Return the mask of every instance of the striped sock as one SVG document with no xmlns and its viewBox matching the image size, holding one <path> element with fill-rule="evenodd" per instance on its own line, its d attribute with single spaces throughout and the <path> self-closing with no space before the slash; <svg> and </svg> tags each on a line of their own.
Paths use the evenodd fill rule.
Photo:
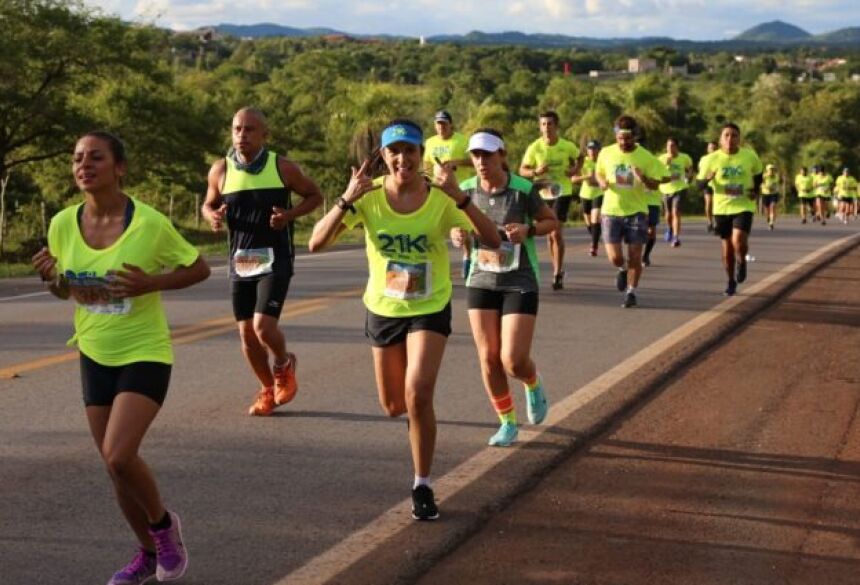
<svg viewBox="0 0 860 585">
<path fill-rule="evenodd" d="M 503 397 L 492 397 L 491 400 L 494 408 L 498 415 L 501 422 L 504 423 L 516 424 L 516 414 L 513 401 L 509 390 L 507 391 Z"/>
</svg>

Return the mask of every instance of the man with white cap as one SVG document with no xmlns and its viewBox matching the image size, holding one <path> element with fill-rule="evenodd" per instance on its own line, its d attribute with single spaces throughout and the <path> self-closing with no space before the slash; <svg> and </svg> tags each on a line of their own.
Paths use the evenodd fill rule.
<svg viewBox="0 0 860 585">
<path fill-rule="evenodd" d="M 766 215 L 769 229 L 773 231 L 776 215 L 776 206 L 779 196 L 780 178 L 775 165 L 771 164 L 767 164 L 763 176 L 761 190 L 763 213 Z"/>
<path fill-rule="evenodd" d="M 434 117 L 434 124 L 436 135 L 429 138 L 425 141 L 425 148 L 423 160 L 425 169 L 428 173 L 433 174 L 438 172 L 438 162 L 445 163 L 454 171 L 457 182 L 460 183 L 474 176 L 474 169 L 467 150 L 467 139 L 463 134 L 454 130 L 452 116 L 447 110 L 439 110 Z M 470 264 L 470 250 L 468 242 L 463 249 L 462 276 L 465 280 L 468 276 Z"/>
</svg>

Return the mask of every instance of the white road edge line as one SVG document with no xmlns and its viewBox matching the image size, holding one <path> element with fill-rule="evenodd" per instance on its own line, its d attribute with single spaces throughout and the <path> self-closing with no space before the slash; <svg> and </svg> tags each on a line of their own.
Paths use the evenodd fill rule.
<svg viewBox="0 0 860 585">
<path fill-rule="evenodd" d="M 573 392 L 568 397 L 553 405 L 544 427 L 537 431 L 521 431 L 518 443 L 521 446 L 538 439 L 556 423 L 599 397 L 619 381 L 673 345 L 687 338 L 725 313 L 748 300 L 749 296 L 754 295 L 831 251 L 860 237 L 855 234 L 835 241 L 805 256 L 746 289 L 739 295 L 730 297 L 657 341 Z M 357 561 L 373 551 L 386 540 L 413 522 L 409 513 L 412 500 L 406 499 L 384 512 L 364 527 L 277 581 L 274 585 L 318 585 L 328 581 Z M 434 489 L 440 504 L 486 473 L 496 465 L 517 453 L 518 449 L 502 449 L 486 447 L 434 482 Z"/>
</svg>

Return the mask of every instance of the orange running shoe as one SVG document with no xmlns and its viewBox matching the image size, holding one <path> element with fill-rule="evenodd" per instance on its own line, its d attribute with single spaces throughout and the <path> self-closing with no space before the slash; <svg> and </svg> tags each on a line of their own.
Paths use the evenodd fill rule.
<svg viewBox="0 0 860 585">
<path fill-rule="evenodd" d="M 249 409 L 248 413 L 252 416 L 269 416 L 274 409 L 275 405 L 273 387 L 263 387 L 258 393 L 255 402 Z"/>
<path fill-rule="evenodd" d="M 274 401 L 276 405 L 282 405 L 291 401 L 294 397 L 298 389 L 296 374 L 297 359 L 294 353 L 287 353 L 289 360 L 289 365 L 273 366 L 273 372 L 275 383 L 275 396 Z"/>
</svg>

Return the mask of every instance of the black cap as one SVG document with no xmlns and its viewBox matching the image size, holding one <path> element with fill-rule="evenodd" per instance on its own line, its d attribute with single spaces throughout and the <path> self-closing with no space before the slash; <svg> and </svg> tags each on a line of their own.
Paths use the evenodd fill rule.
<svg viewBox="0 0 860 585">
<path fill-rule="evenodd" d="M 600 149 L 601 145 L 599 141 L 595 140 L 589 140 L 587 143 L 586 148 L 589 149 Z"/>
<path fill-rule="evenodd" d="M 437 111 L 434 117 L 434 121 L 444 121 L 450 123 L 452 122 L 452 118 L 449 112 L 445 110 Z"/>
</svg>

